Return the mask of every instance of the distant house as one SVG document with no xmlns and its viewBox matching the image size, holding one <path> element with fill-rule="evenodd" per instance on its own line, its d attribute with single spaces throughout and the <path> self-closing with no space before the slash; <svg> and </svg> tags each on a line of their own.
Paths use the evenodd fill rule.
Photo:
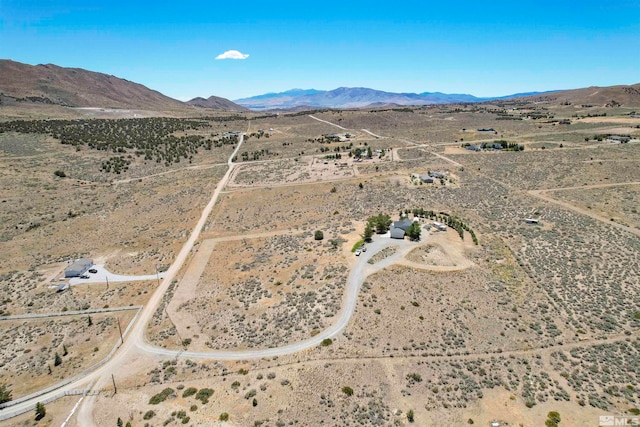
<svg viewBox="0 0 640 427">
<path fill-rule="evenodd" d="M 86 258 L 82 258 L 75 261 L 75 262 L 65 269 L 65 278 L 75 277 L 79 277 L 83 274 L 93 266 L 93 260 Z"/>
<path fill-rule="evenodd" d="M 496 131 L 492 128 L 478 128 L 477 130 L 480 132 L 494 132 Z"/>
<path fill-rule="evenodd" d="M 445 174 L 439 172 L 433 171 L 428 171 L 428 175 L 433 178 L 440 179 L 445 178 Z"/>
<path fill-rule="evenodd" d="M 464 147 L 468 150 L 473 151 L 481 151 L 481 147 L 477 145 L 471 145 Z"/>
<path fill-rule="evenodd" d="M 627 136 L 616 135 L 612 135 L 607 138 L 607 139 L 613 142 L 620 143 L 627 143 L 629 142 L 631 138 Z"/>
<path fill-rule="evenodd" d="M 440 231 L 446 231 L 447 227 L 444 224 L 437 222 L 434 221 L 433 223 L 433 227 L 434 227 Z"/>
<path fill-rule="evenodd" d="M 538 219 L 530 218 L 525 218 L 525 222 L 528 224 L 538 224 L 539 222 L 539 220 Z"/>
<path fill-rule="evenodd" d="M 421 181 L 427 184 L 433 184 L 433 177 L 432 179 L 429 175 L 422 173 L 415 173 L 410 176 L 413 178 L 417 178 Z"/>
<path fill-rule="evenodd" d="M 326 140 L 332 142 L 343 142 L 348 141 L 349 138 L 348 138 L 347 134 L 341 134 L 333 133 L 331 134 L 327 134 L 323 135 Z"/>
</svg>

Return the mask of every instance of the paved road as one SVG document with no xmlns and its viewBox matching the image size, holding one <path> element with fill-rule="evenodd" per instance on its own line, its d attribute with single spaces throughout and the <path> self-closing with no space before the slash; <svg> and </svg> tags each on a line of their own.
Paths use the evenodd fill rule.
<svg viewBox="0 0 640 427">
<path fill-rule="evenodd" d="M 397 262 L 405 256 L 408 252 L 416 247 L 415 243 L 403 240 L 397 240 L 386 237 L 377 237 L 375 241 L 367 246 L 367 252 L 362 253 L 352 269 L 348 277 L 342 308 L 338 319 L 333 325 L 311 338 L 276 348 L 242 350 L 228 351 L 216 351 L 200 352 L 169 350 L 151 345 L 143 340 L 137 340 L 138 348 L 147 353 L 169 357 L 183 357 L 195 359 L 234 360 L 280 356 L 297 352 L 320 345 L 325 338 L 333 338 L 345 328 L 353 315 L 357 302 L 357 298 L 359 290 L 366 277 Z M 373 265 L 366 263 L 370 258 L 385 247 L 398 247 L 397 251 L 391 256 Z"/>
</svg>

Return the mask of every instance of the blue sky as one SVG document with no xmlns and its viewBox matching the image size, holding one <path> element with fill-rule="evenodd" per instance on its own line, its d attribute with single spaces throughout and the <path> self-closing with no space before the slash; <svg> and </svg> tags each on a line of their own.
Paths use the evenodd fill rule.
<svg viewBox="0 0 640 427">
<path fill-rule="evenodd" d="M 33 64 L 48 63 L 103 72 L 134 81 L 178 99 L 215 95 L 232 99 L 295 88 L 333 89 L 341 86 L 364 87 L 396 92 L 440 91 L 450 93 L 468 93 L 478 96 L 494 96 L 530 91 L 640 83 L 640 0 L 582 1 L 428 1 L 379 2 L 354 0 L 311 2 L 253 1 L 162 1 L 148 2 L 122 1 L 62 1 L 0 0 L 0 58 Z M 214 59 L 227 50 L 237 50 L 249 57 L 245 59 Z"/>
</svg>

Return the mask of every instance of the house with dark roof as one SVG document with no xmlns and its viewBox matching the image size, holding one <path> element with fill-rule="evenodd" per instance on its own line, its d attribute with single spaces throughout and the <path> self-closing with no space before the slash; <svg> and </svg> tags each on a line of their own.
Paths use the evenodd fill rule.
<svg viewBox="0 0 640 427">
<path fill-rule="evenodd" d="M 78 277 L 83 274 L 93 266 L 93 260 L 86 258 L 82 258 L 77 260 L 71 265 L 65 269 L 65 278 L 74 277 Z"/>
<path fill-rule="evenodd" d="M 401 229 L 406 232 L 406 231 L 413 223 L 414 222 L 407 218 L 403 218 L 402 220 L 393 222 L 392 228 L 397 228 Z"/>
<path fill-rule="evenodd" d="M 394 221 L 390 229 L 390 237 L 396 239 L 404 239 L 406 232 L 413 223 L 414 222 L 405 217 L 399 221 Z"/>
</svg>

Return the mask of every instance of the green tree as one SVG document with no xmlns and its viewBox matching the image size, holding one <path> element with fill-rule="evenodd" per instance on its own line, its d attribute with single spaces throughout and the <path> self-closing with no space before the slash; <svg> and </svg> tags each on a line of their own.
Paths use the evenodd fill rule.
<svg viewBox="0 0 640 427">
<path fill-rule="evenodd" d="M 407 229 L 406 234 L 410 239 L 415 241 L 420 239 L 421 233 L 421 228 L 419 224 L 415 222 Z"/>
<path fill-rule="evenodd" d="M 365 228 L 362 237 L 366 242 L 370 242 L 374 233 L 373 229 L 370 222 L 368 221 L 365 226 Z"/>
<path fill-rule="evenodd" d="M 407 418 L 410 423 L 413 423 L 415 421 L 415 417 L 414 412 L 412 409 L 407 412 Z"/>
<path fill-rule="evenodd" d="M 123 422 L 121 418 L 119 416 L 117 419 L 117 427 L 123 427 Z"/>
<path fill-rule="evenodd" d="M 38 421 L 45 417 L 46 413 L 46 410 L 45 405 L 40 402 L 36 402 L 35 413 L 35 420 Z"/>
<path fill-rule="evenodd" d="M 368 147 L 367 150 L 367 158 L 371 159 L 373 155 L 372 156 L 372 151 L 371 147 Z"/>
<path fill-rule="evenodd" d="M 342 388 L 342 392 L 348 396 L 352 396 L 354 394 L 354 390 L 350 387 L 346 386 Z"/>
<path fill-rule="evenodd" d="M 62 359 L 60 355 L 56 352 L 55 354 L 54 361 L 54 366 L 58 366 L 62 364 Z"/>
<path fill-rule="evenodd" d="M 69 355 L 68 354 L 68 350 L 65 344 L 63 344 L 63 356 Z"/>
<path fill-rule="evenodd" d="M 322 231 L 320 230 L 316 230 L 314 234 L 314 239 L 317 240 L 323 240 L 324 236 Z"/>
<path fill-rule="evenodd" d="M 392 221 L 389 215 L 383 214 L 381 213 L 377 215 L 372 217 L 368 221 L 371 225 L 371 227 L 375 229 L 376 233 L 380 234 L 384 234 L 388 231 Z"/>
<path fill-rule="evenodd" d="M 92 326 L 93 324 L 91 316 L 89 314 L 88 318 L 88 322 L 87 320 L 88 326 Z"/>
<path fill-rule="evenodd" d="M 560 415 L 558 412 L 554 411 L 550 411 L 548 414 L 547 420 L 545 422 L 545 426 L 548 427 L 557 427 L 561 420 Z"/>
<path fill-rule="evenodd" d="M 1 386 L 0 384 L 0 403 L 4 403 L 12 400 L 12 392 L 8 387 L 6 384 L 2 384 Z"/>
</svg>

